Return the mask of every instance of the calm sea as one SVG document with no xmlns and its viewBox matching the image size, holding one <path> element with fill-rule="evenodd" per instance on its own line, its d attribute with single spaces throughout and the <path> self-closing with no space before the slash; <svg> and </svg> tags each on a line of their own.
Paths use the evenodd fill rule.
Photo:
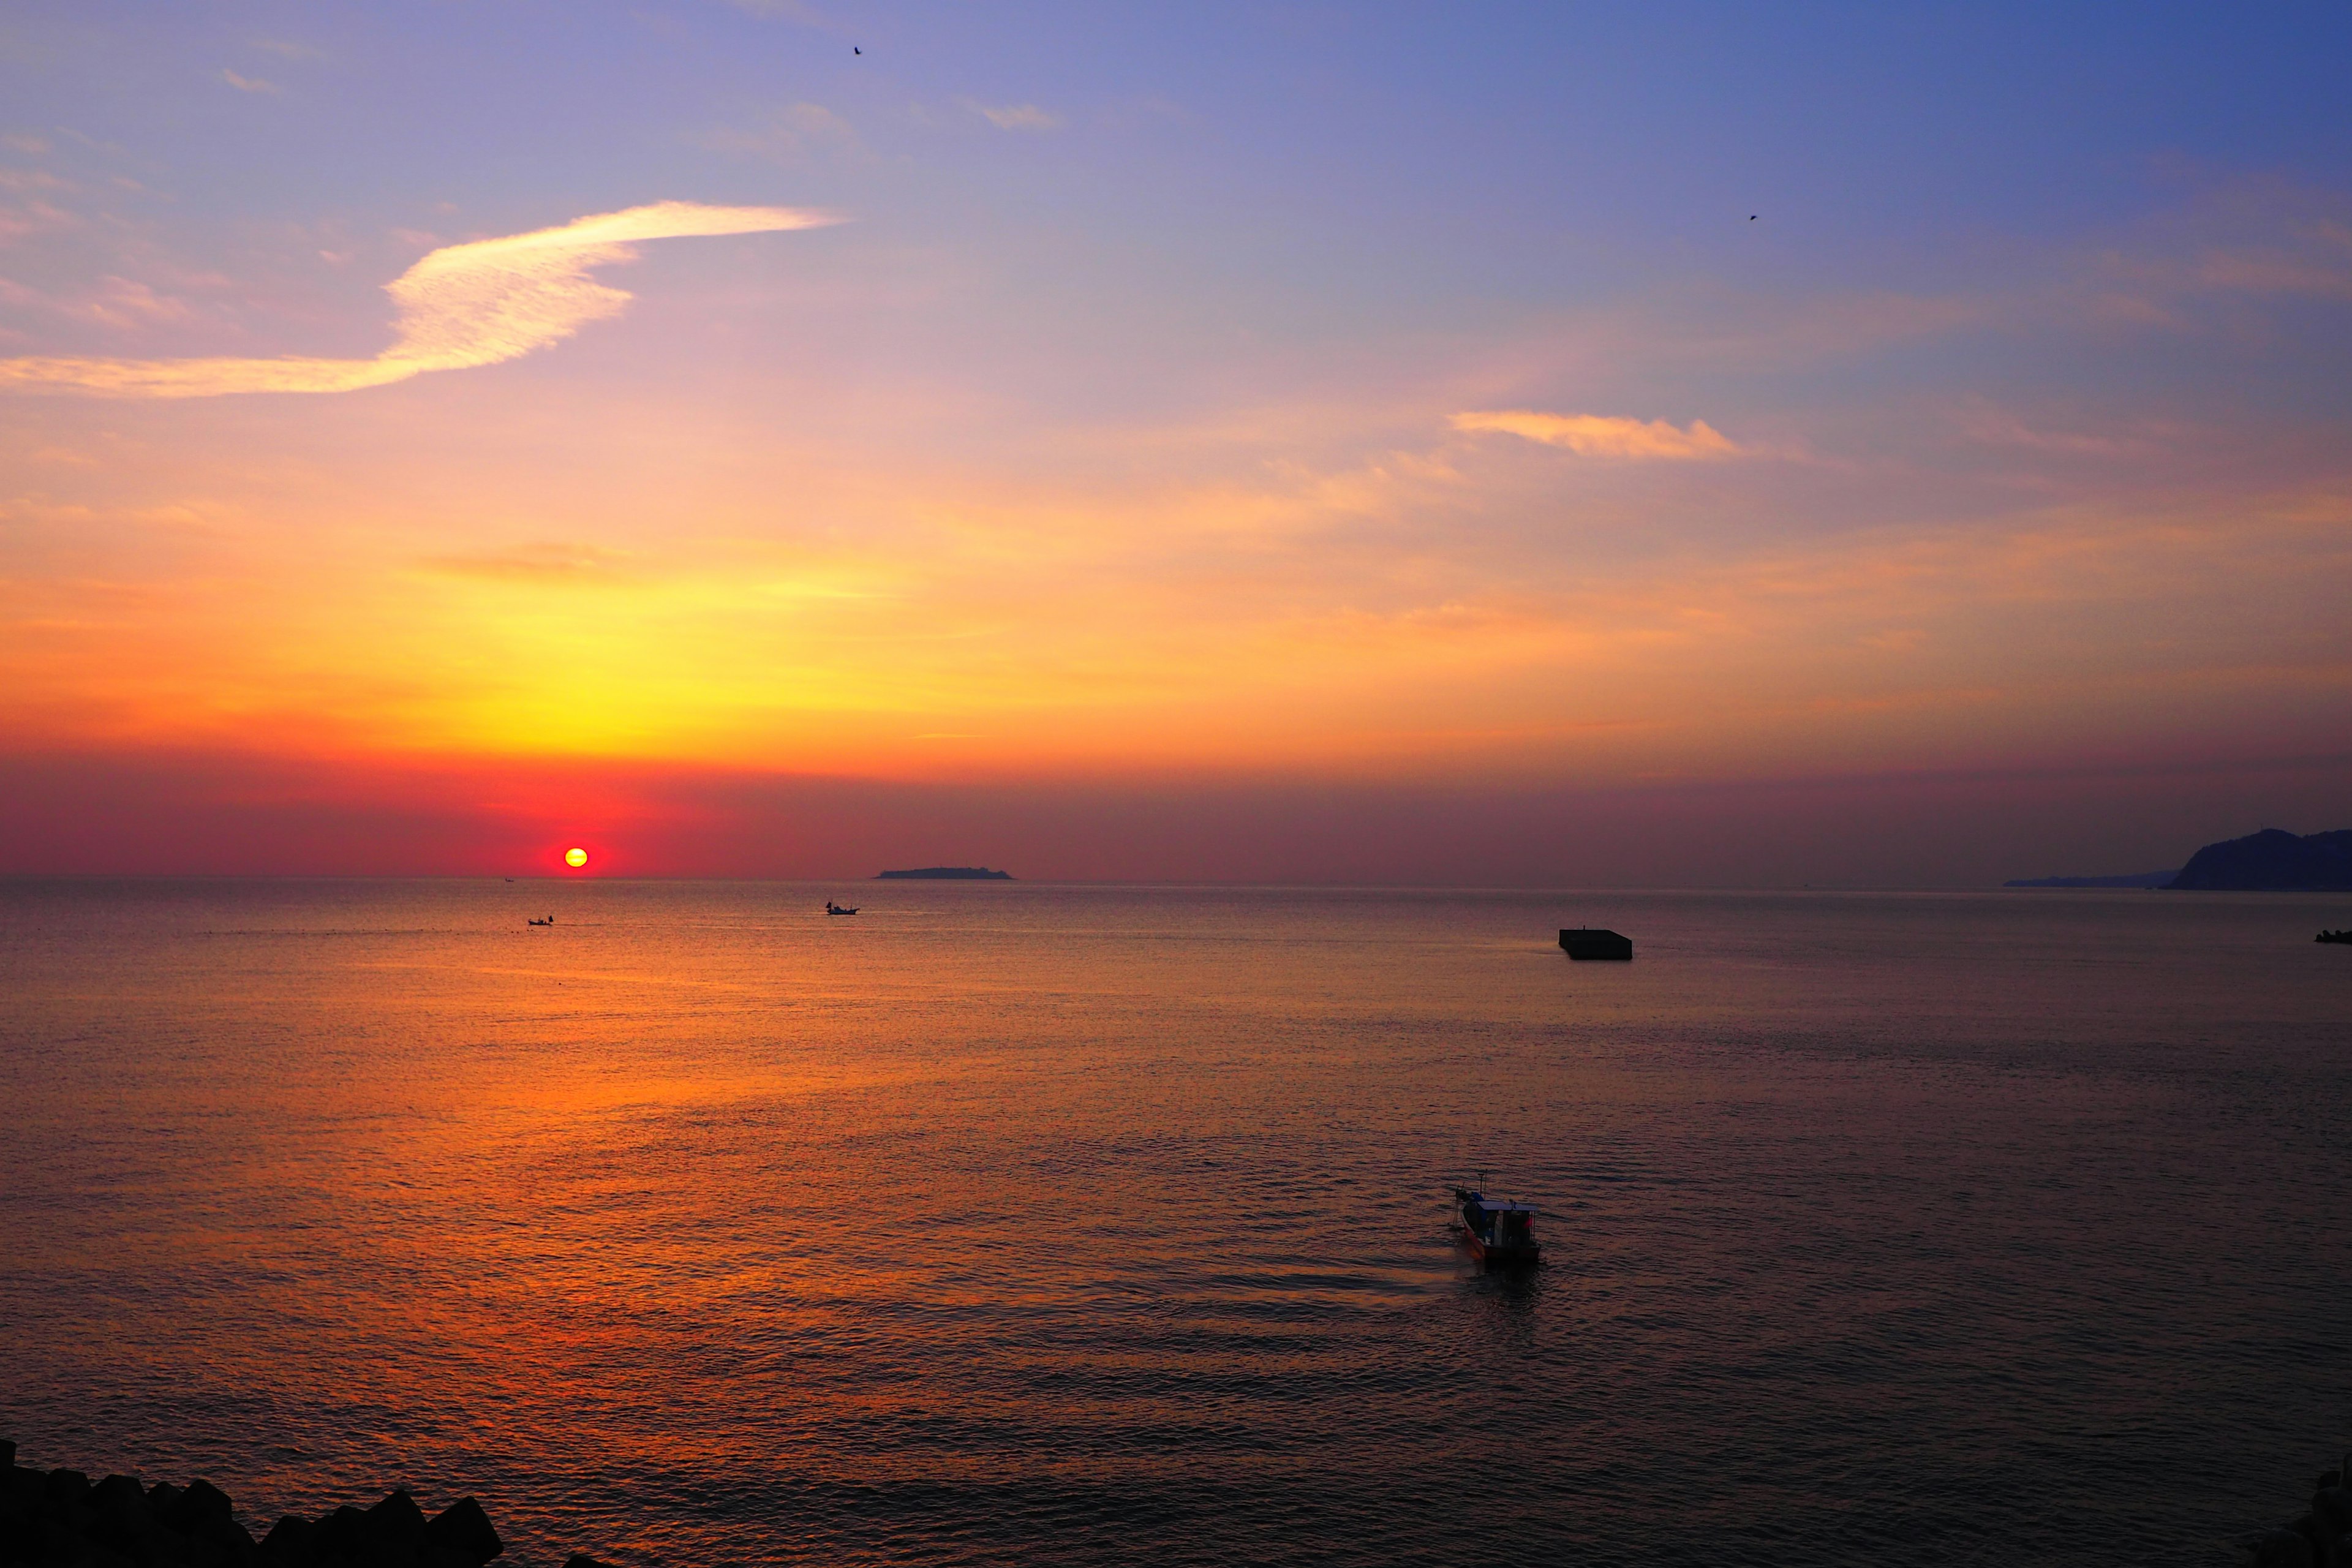
<svg viewBox="0 0 2352 1568">
<path fill-rule="evenodd" d="M 2153 894 L 1543 894 L 928 885 L 230 881 L 0 884 L 0 1428 L 33 1464 L 215 1480 L 255 1526 L 409 1485 L 429 1507 L 477 1493 L 527 1565 L 584 1549 L 619 1563 L 2134 1563 L 2221 1561 L 2222 1539 L 2291 1513 L 2352 1432 L 2352 951 L 2310 939 L 2352 919 L 2352 899 Z M 1482 1277 L 1448 1233 L 1448 1184 L 1475 1171 L 1548 1209 L 1549 1266 L 1525 1279 Z M 1635 938 L 1632 965 L 1568 962 L 1555 930 L 1590 922 Z"/>
</svg>

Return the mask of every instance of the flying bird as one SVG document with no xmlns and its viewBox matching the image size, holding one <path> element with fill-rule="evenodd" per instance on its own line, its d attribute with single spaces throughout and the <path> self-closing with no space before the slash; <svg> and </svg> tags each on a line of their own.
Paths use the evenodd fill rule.
<svg viewBox="0 0 2352 1568">
<path fill-rule="evenodd" d="M 1757 220 L 1757 215 L 1751 215 L 1748 221 L 1752 222 Z"/>
<path fill-rule="evenodd" d="M 853 55 L 862 55 L 862 48 L 853 45 Z"/>
</svg>

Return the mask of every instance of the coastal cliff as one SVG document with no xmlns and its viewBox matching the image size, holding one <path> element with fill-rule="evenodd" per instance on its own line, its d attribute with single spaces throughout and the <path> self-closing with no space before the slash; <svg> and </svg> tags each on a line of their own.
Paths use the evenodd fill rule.
<svg viewBox="0 0 2352 1568">
<path fill-rule="evenodd" d="M 2302 836 L 2273 827 L 2238 839 L 2212 843 L 2200 849 L 2168 885 L 2170 889 L 2189 890 L 2352 890 L 2352 828 Z"/>
<path fill-rule="evenodd" d="M 480 1568 L 503 1553 L 504 1544 L 477 1500 L 464 1497 L 429 1519 L 408 1491 L 397 1489 L 369 1509 L 346 1506 L 316 1519 L 282 1517 L 258 1544 L 236 1519 L 230 1497 L 200 1479 L 180 1487 L 164 1480 L 145 1487 L 137 1477 L 111 1474 L 94 1483 L 82 1472 L 63 1468 L 42 1471 L 16 1465 L 16 1443 L 0 1439 L 0 1568 Z M 586 1554 L 574 1554 L 564 1568 L 606 1568 Z"/>
</svg>

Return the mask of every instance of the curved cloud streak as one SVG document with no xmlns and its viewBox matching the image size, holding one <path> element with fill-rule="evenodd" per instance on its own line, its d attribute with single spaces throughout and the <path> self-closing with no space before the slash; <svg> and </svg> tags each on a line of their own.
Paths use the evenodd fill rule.
<svg viewBox="0 0 2352 1568">
<path fill-rule="evenodd" d="M 1497 431 L 1573 451 L 1580 455 L 1643 460 L 1714 460 L 1744 455 L 1744 449 L 1701 420 L 1683 428 L 1663 420 L 1650 421 L 1590 415 L 1561 415 L 1522 410 L 1460 413 L 1452 416 L 1452 427 L 1467 432 Z"/>
<path fill-rule="evenodd" d="M 841 221 L 831 215 L 793 208 L 711 206 L 682 202 L 665 202 L 582 218 L 558 227 L 437 248 L 386 287 L 398 308 L 397 340 L 386 352 L 364 360 L 294 357 L 162 360 L 27 358 L 0 360 L 0 386 L 81 391 L 125 397 L 190 397 L 247 393 L 335 393 L 386 384 L 428 372 L 495 364 L 557 343 L 588 322 L 617 315 L 632 296 L 592 279 L 591 268 L 635 258 L 634 244 L 646 240 L 799 229 Z"/>
</svg>

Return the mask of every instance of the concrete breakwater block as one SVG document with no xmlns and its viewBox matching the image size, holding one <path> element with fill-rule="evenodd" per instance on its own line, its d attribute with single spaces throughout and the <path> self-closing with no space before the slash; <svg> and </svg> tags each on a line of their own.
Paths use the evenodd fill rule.
<svg viewBox="0 0 2352 1568">
<path fill-rule="evenodd" d="M 282 1517 L 258 1544 L 236 1520 L 229 1496 L 200 1479 L 180 1488 L 165 1480 L 145 1488 L 135 1476 L 110 1475 L 93 1484 L 82 1472 L 61 1468 L 45 1472 L 16 1465 L 16 1444 L 0 1439 L 0 1568 L 479 1568 L 503 1553 L 504 1545 L 481 1506 L 468 1496 L 429 1517 L 406 1489 L 395 1489 L 369 1509 L 346 1506 L 318 1519 Z M 566 1568 L 604 1568 L 581 1553 Z"/>
</svg>

